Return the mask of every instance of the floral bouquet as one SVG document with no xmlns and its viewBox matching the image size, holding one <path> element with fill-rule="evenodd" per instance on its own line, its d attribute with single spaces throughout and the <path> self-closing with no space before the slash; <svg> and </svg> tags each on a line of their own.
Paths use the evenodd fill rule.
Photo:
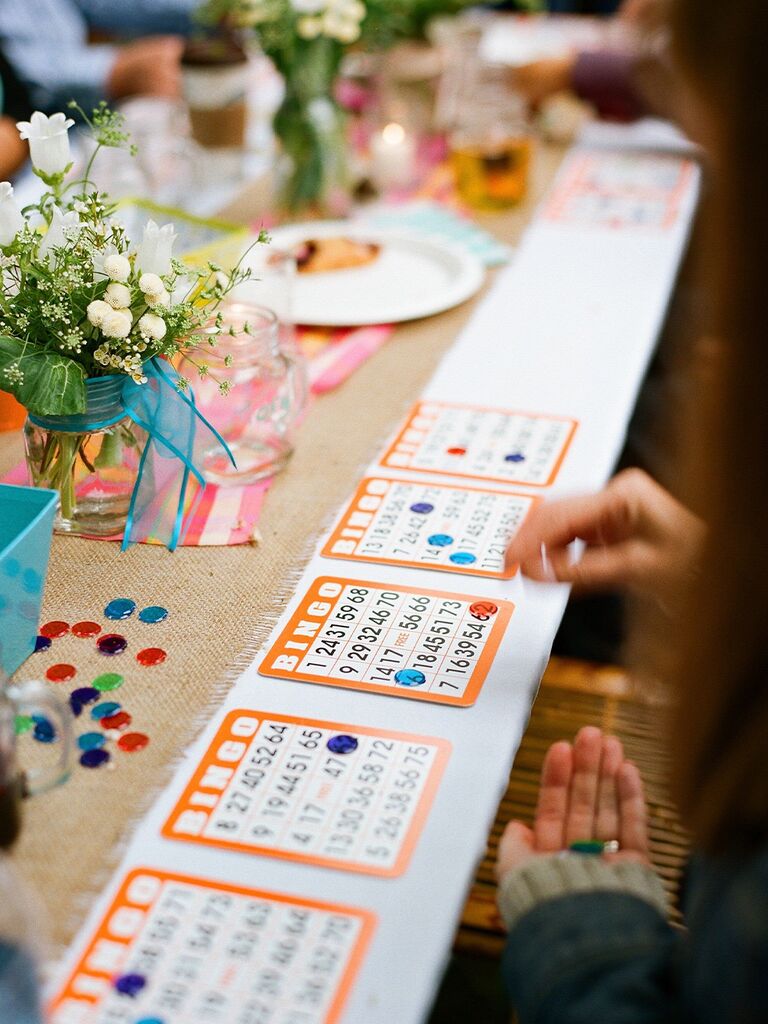
<svg viewBox="0 0 768 1024">
<path fill-rule="evenodd" d="M 360 39 L 367 8 L 364 0 L 206 0 L 199 12 L 200 21 L 234 30 L 255 32 L 263 50 L 273 62 L 285 80 L 285 95 L 274 119 L 274 131 L 281 145 L 285 165 L 282 177 L 281 202 L 290 212 L 311 206 L 337 213 L 343 212 L 349 192 L 343 112 L 334 98 L 333 89 L 346 48 Z"/>
<path fill-rule="evenodd" d="M 335 214 L 345 212 L 350 184 L 347 163 L 347 144 L 343 114 L 333 92 L 344 54 L 354 45 L 379 52 L 403 40 L 423 39 L 428 22 L 439 15 L 456 14 L 475 0 L 204 0 L 197 12 L 201 23 L 227 33 L 255 32 L 261 47 L 285 79 L 285 97 L 274 118 L 274 129 L 285 159 L 282 194 L 283 205 L 291 212 L 309 206 Z"/>
<path fill-rule="evenodd" d="M 124 532 L 124 543 L 162 532 L 160 520 L 171 521 L 169 546 L 174 547 L 182 535 L 190 500 L 187 482 L 205 483 L 195 464 L 194 445 L 210 428 L 195 409 L 188 382 L 170 365 L 180 352 L 199 345 L 198 332 L 205 326 L 212 345 L 222 320 L 216 310 L 227 292 L 249 275 L 237 267 L 228 276 L 214 263 L 195 271 L 173 258 L 174 226 L 148 223 L 138 244 L 133 245 L 107 196 L 96 189 L 89 175 L 101 147 L 129 147 L 121 118 L 102 105 L 86 120 L 96 143 L 82 178 L 68 182 L 72 168 L 68 132 L 74 122 L 61 112 L 48 117 L 38 112 L 18 126 L 22 138 L 29 141 L 33 170 L 48 188 L 39 201 L 20 210 L 9 182 L 0 183 L 0 387 L 13 394 L 28 411 L 25 438 L 30 483 L 55 489 L 60 493 L 59 530 L 109 536 Z M 207 366 L 196 363 L 202 375 Z"/>
</svg>

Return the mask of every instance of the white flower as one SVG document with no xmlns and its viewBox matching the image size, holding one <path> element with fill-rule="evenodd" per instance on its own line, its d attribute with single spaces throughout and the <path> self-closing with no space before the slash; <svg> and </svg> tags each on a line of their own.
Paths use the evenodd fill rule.
<svg viewBox="0 0 768 1024">
<path fill-rule="evenodd" d="M 13 197 L 13 186 L 8 182 L 1 182 L 0 187 L 0 246 L 7 246 L 12 243 L 24 224 L 24 218 L 16 201 Z"/>
<path fill-rule="evenodd" d="M 322 20 L 316 17 L 301 17 L 297 23 L 297 32 L 300 37 L 308 40 L 316 38 L 321 34 L 323 25 Z"/>
<path fill-rule="evenodd" d="M 163 282 L 157 274 L 153 273 L 143 273 L 139 280 L 139 288 L 148 298 L 162 295 L 166 290 Z"/>
<path fill-rule="evenodd" d="M 101 327 L 107 315 L 113 311 L 111 306 L 103 300 L 98 299 L 92 301 L 88 306 L 86 312 L 88 321 L 94 326 Z"/>
<path fill-rule="evenodd" d="M 340 11 L 329 7 L 323 16 L 322 23 L 322 29 L 324 34 L 343 43 L 352 43 L 360 36 L 360 28 L 359 23 L 355 18 L 350 18 Z"/>
<path fill-rule="evenodd" d="M 323 10 L 328 0 L 290 0 L 291 6 L 296 13 L 306 15 L 318 14 Z"/>
<path fill-rule="evenodd" d="M 123 309 L 115 310 L 110 308 L 110 312 L 104 316 L 101 326 L 102 333 L 109 338 L 124 338 L 128 336 L 132 328 L 132 318 L 129 310 Z"/>
<path fill-rule="evenodd" d="M 142 274 L 147 273 L 156 274 L 161 277 L 167 275 L 171 269 L 171 259 L 173 246 L 176 236 L 172 224 L 166 224 L 161 228 L 151 219 L 145 226 L 142 240 L 138 248 L 136 262 L 136 267 Z"/>
<path fill-rule="evenodd" d="M 351 19 L 362 22 L 366 15 L 366 9 L 361 0 L 345 0 L 345 4 L 344 11 L 346 16 Z"/>
<path fill-rule="evenodd" d="M 38 258 L 42 260 L 48 257 L 49 264 L 51 251 L 55 248 L 63 247 L 71 239 L 77 236 L 82 227 L 77 211 L 70 211 L 65 214 L 59 207 L 54 205 L 52 209 L 52 218 L 49 226 L 39 245 Z"/>
<path fill-rule="evenodd" d="M 138 320 L 138 326 L 142 335 L 151 340 L 159 341 L 165 336 L 167 328 L 164 320 L 156 314 L 152 313 L 146 313 Z"/>
<path fill-rule="evenodd" d="M 108 278 L 115 282 L 124 282 L 128 280 L 131 270 L 130 262 L 126 257 L 120 254 L 114 253 L 106 256 L 104 260 L 104 271 Z"/>
<path fill-rule="evenodd" d="M 235 10 L 234 16 L 237 25 L 241 27 L 251 27 L 256 25 L 269 18 L 269 10 L 264 0 L 241 0 L 239 7 Z"/>
<path fill-rule="evenodd" d="M 356 41 L 360 36 L 361 32 L 359 24 L 355 21 L 346 19 L 340 21 L 337 25 L 334 32 L 330 34 L 337 40 L 342 43 L 348 44 Z"/>
<path fill-rule="evenodd" d="M 104 294 L 105 301 L 114 309 L 121 309 L 129 306 L 131 302 L 131 293 L 129 288 L 124 284 L 112 282 L 108 285 Z"/>
<path fill-rule="evenodd" d="M 149 295 L 145 295 L 148 305 L 155 307 L 162 307 L 166 308 L 170 306 L 171 301 L 171 297 L 169 293 L 166 289 L 163 289 L 162 293 Z"/>
<path fill-rule="evenodd" d="M 56 113 L 49 117 L 39 111 L 32 113 L 30 122 L 18 122 L 17 125 L 21 138 L 29 141 L 31 159 L 35 170 L 49 177 L 63 173 L 71 163 L 68 129 L 75 123 L 62 113 Z"/>
</svg>

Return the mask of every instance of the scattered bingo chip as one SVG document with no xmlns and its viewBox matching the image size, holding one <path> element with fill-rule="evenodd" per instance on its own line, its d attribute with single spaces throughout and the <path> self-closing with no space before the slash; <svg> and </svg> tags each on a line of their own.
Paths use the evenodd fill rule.
<svg viewBox="0 0 768 1024">
<path fill-rule="evenodd" d="M 414 407 L 400 432 L 382 458 L 381 464 L 387 467 L 529 486 L 544 487 L 553 484 L 577 427 L 574 419 L 451 404 L 420 402 Z"/>
<path fill-rule="evenodd" d="M 389 877 L 403 872 L 429 811 L 450 749 L 448 741 L 353 725 L 323 722 L 242 710 L 229 712 L 162 831 L 165 837 Z"/>
<path fill-rule="evenodd" d="M 51 1004 L 49 1024 L 201 1024 L 269 1021 L 278 1024 L 333 1024 L 338 1021 L 375 927 L 375 915 L 365 910 L 141 868 L 128 873 L 100 923 L 89 939 L 69 979 Z"/>
<path fill-rule="evenodd" d="M 475 702 L 515 606 L 511 603 L 436 591 L 325 577 L 315 580 L 260 665 L 260 674 L 467 707 Z"/>
<path fill-rule="evenodd" d="M 510 578 L 516 570 L 515 566 L 505 570 L 504 557 L 508 543 L 538 499 L 527 495 L 372 477 L 363 480 L 323 548 L 322 554 L 329 557 L 438 570 L 488 577 Z"/>
</svg>

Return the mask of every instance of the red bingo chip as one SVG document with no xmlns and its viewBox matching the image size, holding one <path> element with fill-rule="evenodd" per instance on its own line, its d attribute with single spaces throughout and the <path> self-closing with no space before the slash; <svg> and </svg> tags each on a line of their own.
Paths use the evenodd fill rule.
<svg viewBox="0 0 768 1024">
<path fill-rule="evenodd" d="M 122 730 L 128 727 L 131 723 L 133 717 L 127 712 L 123 711 L 119 711 L 113 715 L 104 717 L 99 720 L 99 724 L 106 730 Z"/>
<path fill-rule="evenodd" d="M 469 609 L 470 614 L 475 618 L 482 621 L 486 621 L 491 617 L 498 612 L 498 606 L 492 602 L 488 601 L 480 601 L 472 604 Z"/>
</svg>

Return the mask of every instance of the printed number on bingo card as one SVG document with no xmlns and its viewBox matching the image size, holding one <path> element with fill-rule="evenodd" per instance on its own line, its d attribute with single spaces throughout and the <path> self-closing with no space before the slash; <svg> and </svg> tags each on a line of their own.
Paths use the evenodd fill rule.
<svg viewBox="0 0 768 1024">
<path fill-rule="evenodd" d="M 514 609 L 511 602 L 369 582 L 325 577 L 315 580 L 259 667 L 260 674 L 469 707 L 477 698 Z"/>
<path fill-rule="evenodd" d="M 539 487 L 553 484 L 578 423 L 572 419 L 450 404 L 421 402 L 416 405 L 395 440 L 382 459 L 382 466 Z"/>
<path fill-rule="evenodd" d="M 506 547 L 537 500 L 532 496 L 411 481 L 399 481 L 375 477 L 364 479 L 321 552 L 325 556 L 385 564 L 391 564 L 497 578 L 510 578 L 516 570 L 515 565 L 505 571 L 504 558 Z"/>
<path fill-rule="evenodd" d="M 446 741 L 350 725 L 298 719 L 242 710 L 229 713 L 163 829 L 166 837 L 366 873 L 392 876 L 403 872 L 431 806 L 451 746 Z"/>
<path fill-rule="evenodd" d="M 50 1024 L 260 1024 L 331 1024 L 338 1020 L 374 927 L 374 917 L 370 912 L 139 868 L 128 875 L 64 988 L 51 1005 Z"/>
</svg>

